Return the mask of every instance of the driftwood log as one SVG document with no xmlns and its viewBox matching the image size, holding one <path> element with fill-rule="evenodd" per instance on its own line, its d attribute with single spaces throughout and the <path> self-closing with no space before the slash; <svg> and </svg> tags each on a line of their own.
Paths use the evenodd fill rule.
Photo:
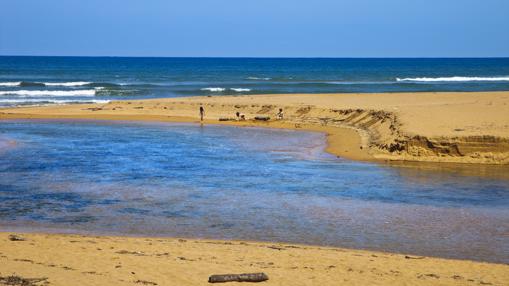
<svg viewBox="0 0 509 286">
<path fill-rule="evenodd" d="M 18 235 L 12 234 L 10 235 L 8 236 L 10 237 L 8 237 L 10 241 L 24 241 L 26 240 L 22 237 Z"/>
<path fill-rule="evenodd" d="M 229 118 L 221 117 L 220 116 L 219 121 L 235 121 L 237 120 L 233 118 Z"/>
<path fill-rule="evenodd" d="M 270 119 L 270 117 L 268 116 L 257 116 L 256 115 L 255 120 L 262 121 L 269 121 Z"/>
<path fill-rule="evenodd" d="M 247 273 L 245 274 L 231 274 L 215 275 L 211 275 L 209 278 L 208 282 L 211 283 L 238 282 L 260 282 L 265 281 L 269 279 L 268 276 L 264 273 Z"/>
</svg>

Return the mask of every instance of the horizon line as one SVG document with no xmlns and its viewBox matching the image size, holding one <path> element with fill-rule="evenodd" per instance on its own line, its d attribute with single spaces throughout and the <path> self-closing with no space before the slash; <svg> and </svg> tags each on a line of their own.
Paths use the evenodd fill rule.
<svg viewBox="0 0 509 286">
<path fill-rule="evenodd" d="M 209 58 L 240 59 L 504 59 L 509 58 L 509 56 L 468 56 L 464 57 L 446 56 L 421 56 L 399 57 L 380 57 L 376 56 L 356 57 L 334 57 L 322 56 L 324 57 L 316 56 L 293 56 L 289 57 L 277 56 L 122 56 L 94 55 L 20 55 L 7 54 L 3 55 L 0 55 L 0 57 L 64 57 L 87 58 L 201 58 L 205 59 Z"/>
</svg>

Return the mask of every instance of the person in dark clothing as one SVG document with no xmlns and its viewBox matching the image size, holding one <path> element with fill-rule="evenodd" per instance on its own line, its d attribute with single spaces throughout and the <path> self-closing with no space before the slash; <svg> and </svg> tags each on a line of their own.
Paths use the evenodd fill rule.
<svg viewBox="0 0 509 286">
<path fill-rule="evenodd" d="M 280 107 L 278 114 L 277 112 L 277 116 L 276 114 L 278 120 L 282 120 L 284 117 L 283 113 L 283 109 L 281 108 Z"/>
<path fill-rule="evenodd" d="M 205 113 L 205 111 L 203 107 L 204 106 L 200 106 L 199 111 L 200 117 L 200 121 L 203 121 Z"/>
</svg>

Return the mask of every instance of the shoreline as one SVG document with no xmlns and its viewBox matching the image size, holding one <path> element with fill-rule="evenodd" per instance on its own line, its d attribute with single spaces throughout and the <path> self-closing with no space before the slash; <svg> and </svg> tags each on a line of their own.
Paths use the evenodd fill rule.
<svg viewBox="0 0 509 286">
<path fill-rule="evenodd" d="M 269 277 L 266 285 L 303 285 L 318 284 L 329 285 L 332 281 L 346 285 L 427 285 L 431 284 L 450 285 L 505 285 L 509 280 L 509 265 L 398 254 L 373 251 L 296 244 L 244 241 L 229 241 L 202 239 L 149 237 L 103 236 L 66 234 L 27 233 L 0 232 L 0 276 L 16 275 L 25 278 L 44 278 L 52 285 L 67 285 L 71 280 L 77 285 L 176 285 L 208 285 L 207 280 L 210 275 L 230 273 L 265 272 Z M 21 241 L 14 241 L 8 237 L 13 234 Z"/>
<path fill-rule="evenodd" d="M 257 272 L 266 272 L 270 278 L 266 285 L 327 285 L 340 283 L 344 285 L 506 285 L 509 281 L 509 265 L 374 251 L 278 242 L 267 242 L 182 238 L 79 234 L 72 233 L 18 232 L 0 231 L 0 278 L 15 275 L 25 278 L 46 278 L 50 285 L 68 285 L 70 280 L 79 285 L 207 285 L 208 276 L 215 274 Z M 427 102 L 424 94 L 412 95 L 411 103 L 403 104 L 400 93 L 389 99 L 374 98 L 381 95 L 361 95 L 359 99 L 352 95 L 284 95 L 174 98 L 114 101 L 107 104 L 95 104 L 7 108 L 0 109 L 0 120 L 30 119 L 145 121 L 152 122 L 199 123 L 197 110 L 200 105 L 206 106 L 206 119 L 204 124 L 246 127 L 276 128 L 327 133 L 327 152 L 351 160 L 403 164 L 408 161 L 469 165 L 473 162 L 477 166 L 505 165 L 509 150 L 505 146 L 509 131 L 509 120 L 505 114 L 509 92 L 502 93 L 475 93 L 474 98 L 466 98 L 464 93 L 452 93 L 453 99 L 445 103 L 438 100 Z M 460 111 L 467 106 L 471 107 L 486 94 L 490 100 L 498 100 L 497 112 L 482 110 L 485 120 L 494 124 L 490 129 L 481 124 L 473 127 L 469 118 L 451 118 L 450 122 L 442 122 L 447 126 L 426 122 L 427 128 L 418 128 L 425 115 L 448 118 L 441 113 L 452 104 Z M 273 115 L 279 106 L 285 109 L 285 121 L 218 121 L 223 117 L 233 117 L 235 111 L 241 110 L 249 119 L 259 115 Z M 456 128 L 465 128 L 464 138 L 481 138 L 471 147 L 472 141 L 462 141 L 453 136 Z M 383 148 L 390 140 L 409 149 L 386 152 Z M 466 155 L 446 153 L 454 149 L 474 148 Z M 468 156 L 480 150 L 490 154 L 486 157 Z M 19 235 L 25 241 L 10 241 L 9 234 Z M 438 97 L 447 97 L 452 95 L 440 93 Z M 395 106 L 399 112 L 391 111 Z"/>
<path fill-rule="evenodd" d="M 436 172 L 454 172 L 466 176 L 474 176 L 498 179 L 509 180 L 509 165 L 501 164 L 477 164 L 457 162 L 412 161 L 396 159 L 397 160 L 379 159 L 371 157 L 367 152 L 363 154 L 362 152 L 351 154 L 348 152 L 353 148 L 357 149 L 356 141 L 353 140 L 349 142 L 349 146 L 342 142 L 339 144 L 333 141 L 336 137 L 340 140 L 345 136 L 349 135 L 355 137 L 360 136 L 354 129 L 338 130 L 335 134 L 327 133 L 329 130 L 321 130 L 316 126 L 308 125 L 304 125 L 299 128 L 290 125 L 265 123 L 265 126 L 251 122 L 215 122 L 211 120 L 205 120 L 204 123 L 211 126 L 226 126 L 244 128 L 263 128 L 289 130 L 305 132 L 315 132 L 324 134 L 324 148 L 320 150 L 331 156 L 360 162 L 380 164 L 394 168 L 403 169 L 419 169 Z M 193 118 L 171 117 L 169 119 L 164 117 L 158 118 L 153 117 L 149 118 L 133 119 L 130 117 L 104 117 L 100 116 L 95 118 L 70 116 L 68 117 L 41 116 L 26 118 L 20 118 L 16 116 L 11 118 L 2 117 L 0 110 L 0 120 L 27 120 L 31 121 L 42 120 L 71 121 L 78 120 L 82 120 L 86 122 L 102 121 L 106 122 L 110 121 L 123 122 L 176 123 L 200 125 L 200 121 Z M 7 149 L 16 146 L 16 141 L 9 141 L 10 145 L 3 149 L 4 153 Z"/>
<path fill-rule="evenodd" d="M 206 96 L 113 101 L 105 104 L 83 104 L 4 108 L 0 108 L 0 119 L 88 119 L 177 122 L 199 123 L 198 106 L 204 106 L 206 111 L 204 124 L 212 124 L 292 129 L 327 133 L 327 152 L 337 156 L 359 161 L 381 162 L 388 161 L 403 161 L 509 165 L 509 92 L 445 92 L 433 93 L 292 94 L 236 96 Z M 274 120 L 278 108 L 284 108 L 285 120 Z M 247 121 L 234 121 L 235 111 L 246 115 Z M 271 121 L 254 121 L 255 116 L 270 116 Z"/>
<path fill-rule="evenodd" d="M 361 144 L 362 139 L 355 129 L 344 127 L 332 127 L 328 128 L 309 124 L 299 124 L 297 128 L 294 123 L 288 122 L 271 121 L 267 122 L 258 122 L 250 120 L 242 121 L 220 121 L 216 119 L 205 119 L 201 123 L 198 118 L 183 116 L 138 115 L 97 115 L 91 116 L 87 114 L 58 115 L 46 114 L 26 114 L 20 113 L 14 114 L 5 113 L 0 108 L 0 120 L 46 120 L 84 120 L 117 121 L 150 122 L 185 123 L 224 126 L 229 126 L 249 128 L 260 128 L 279 129 L 301 131 L 322 133 L 326 135 L 326 145 L 325 152 L 335 156 L 357 161 L 374 162 L 380 162 L 361 149 L 357 150 Z M 89 104 L 79 106 L 88 107 Z"/>
</svg>

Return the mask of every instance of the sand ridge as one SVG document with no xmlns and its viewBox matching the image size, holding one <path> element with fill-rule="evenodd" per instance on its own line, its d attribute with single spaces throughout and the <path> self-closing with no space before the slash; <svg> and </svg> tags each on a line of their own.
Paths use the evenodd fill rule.
<svg viewBox="0 0 509 286">
<path fill-rule="evenodd" d="M 13 108 L 0 109 L 0 119 L 19 118 L 74 118 L 120 120 L 142 120 L 188 122 L 198 122 L 198 107 L 204 105 L 206 112 L 205 123 L 297 129 L 324 132 L 328 134 L 329 152 L 342 157 L 358 160 L 391 160 L 466 163 L 495 164 L 509 164 L 509 92 L 460 92 L 456 93 L 395 93 L 373 94 L 297 94 L 195 97 L 113 101 L 107 104 L 95 104 Z M 246 115 L 247 121 L 219 121 L 219 119 L 235 119 L 236 111 Z M 281 121 L 273 120 L 279 108 L 283 108 L 286 118 Z M 267 123 L 251 120 L 257 116 L 269 116 L 273 119 Z"/>
</svg>

